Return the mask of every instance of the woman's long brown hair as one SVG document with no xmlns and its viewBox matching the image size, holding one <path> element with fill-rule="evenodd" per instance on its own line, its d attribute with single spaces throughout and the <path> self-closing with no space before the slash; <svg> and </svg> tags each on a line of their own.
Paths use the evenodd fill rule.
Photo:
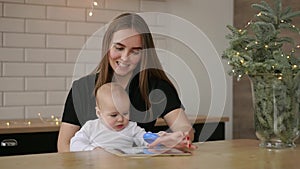
<svg viewBox="0 0 300 169">
<path fill-rule="evenodd" d="M 139 72 L 139 87 L 142 97 L 146 103 L 147 109 L 151 107 L 150 102 L 148 96 L 148 82 L 150 78 L 154 78 L 161 79 L 167 82 L 174 87 L 174 86 L 165 73 L 159 60 L 156 52 L 154 44 L 153 39 L 148 26 L 142 17 L 137 14 L 133 13 L 124 13 L 115 18 L 109 25 L 104 36 L 102 46 L 102 55 L 103 57 L 96 69 L 96 73 L 98 73 L 98 76 L 95 87 L 95 91 L 104 84 L 112 81 L 113 76 L 114 72 L 109 63 L 109 51 L 112 39 L 114 33 L 120 30 L 129 29 L 133 29 L 139 33 L 140 33 L 142 41 L 142 48 L 143 50 L 141 60 L 139 64 L 133 72 Z"/>
</svg>

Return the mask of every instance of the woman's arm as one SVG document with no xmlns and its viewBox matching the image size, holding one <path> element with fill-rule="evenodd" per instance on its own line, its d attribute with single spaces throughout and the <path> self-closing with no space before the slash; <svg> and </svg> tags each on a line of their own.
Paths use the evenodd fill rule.
<svg viewBox="0 0 300 169">
<path fill-rule="evenodd" d="M 175 109 L 165 115 L 164 118 L 165 121 L 172 131 L 177 131 L 188 132 L 189 134 L 190 141 L 192 142 L 194 138 L 194 130 L 184 111 L 182 108 L 177 108 L 179 109 Z"/>
<path fill-rule="evenodd" d="M 68 123 L 62 122 L 60 128 L 59 133 L 58 140 L 57 144 L 58 152 L 69 152 L 70 150 L 70 141 L 71 139 L 80 128 L 79 126 Z"/>
</svg>

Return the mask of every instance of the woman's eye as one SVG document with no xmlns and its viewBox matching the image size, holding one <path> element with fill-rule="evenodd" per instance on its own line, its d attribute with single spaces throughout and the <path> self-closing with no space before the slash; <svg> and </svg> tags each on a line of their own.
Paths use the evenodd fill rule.
<svg viewBox="0 0 300 169">
<path fill-rule="evenodd" d="M 109 116 L 114 117 L 118 116 L 116 115 L 118 114 L 112 114 Z"/>
<path fill-rule="evenodd" d="M 133 49 L 132 54 L 136 55 L 139 55 L 140 54 L 140 50 L 134 50 Z"/>
<path fill-rule="evenodd" d="M 121 51 L 125 48 L 122 47 L 114 46 L 115 49 L 119 51 Z"/>
</svg>

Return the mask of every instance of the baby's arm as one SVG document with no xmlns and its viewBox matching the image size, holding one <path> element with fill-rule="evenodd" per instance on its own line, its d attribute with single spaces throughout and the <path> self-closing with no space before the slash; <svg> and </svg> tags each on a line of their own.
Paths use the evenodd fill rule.
<svg viewBox="0 0 300 169">
<path fill-rule="evenodd" d="M 95 149 L 97 147 L 95 147 L 91 145 L 91 140 L 90 142 L 89 137 L 86 131 L 84 130 L 86 130 L 86 126 L 84 125 L 75 135 L 72 139 L 71 137 L 70 147 L 70 151 L 87 151 Z"/>
</svg>

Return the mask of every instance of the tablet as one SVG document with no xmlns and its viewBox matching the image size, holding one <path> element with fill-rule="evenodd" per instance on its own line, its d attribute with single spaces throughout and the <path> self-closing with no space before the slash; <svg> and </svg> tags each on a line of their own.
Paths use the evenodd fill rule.
<svg viewBox="0 0 300 169">
<path fill-rule="evenodd" d="M 176 148 L 158 147 L 154 148 L 142 147 L 131 147 L 129 148 L 122 148 L 104 149 L 107 151 L 111 153 L 119 156 L 138 157 L 157 156 L 187 156 L 192 155 L 191 152 L 182 150 L 174 149 Z"/>
</svg>

